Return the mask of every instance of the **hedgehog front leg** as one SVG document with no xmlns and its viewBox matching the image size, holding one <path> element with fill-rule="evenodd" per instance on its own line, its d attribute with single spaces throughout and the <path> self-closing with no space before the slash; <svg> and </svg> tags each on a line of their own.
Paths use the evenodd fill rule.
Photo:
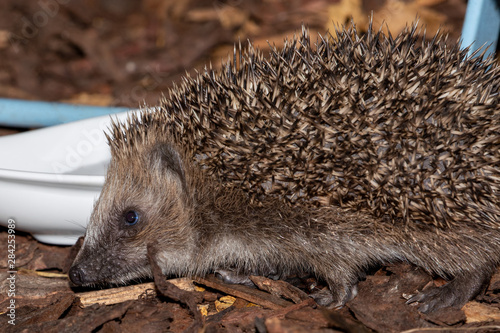
<svg viewBox="0 0 500 333">
<path fill-rule="evenodd" d="M 339 308 L 344 306 L 349 301 L 356 297 L 358 290 L 357 285 L 361 277 L 365 275 L 364 272 L 358 271 L 345 265 L 343 267 L 340 258 L 337 262 L 338 266 L 336 267 L 331 265 L 331 263 L 324 263 L 320 266 L 316 266 L 314 270 L 315 275 L 321 277 L 328 286 L 328 289 L 324 289 L 313 293 L 309 296 L 315 300 L 317 304 L 331 308 Z"/>
<path fill-rule="evenodd" d="M 468 272 L 455 276 L 455 278 L 443 286 L 431 288 L 419 292 L 408 300 L 406 304 L 409 304 L 417 302 L 421 304 L 418 309 L 424 313 L 429 313 L 445 307 L 461 307 L 467 302 L 479 294 L 486 286 L 490 280 L 492 275 L 491 271 L 486 269 L 475 272 Z"/>
</svg>

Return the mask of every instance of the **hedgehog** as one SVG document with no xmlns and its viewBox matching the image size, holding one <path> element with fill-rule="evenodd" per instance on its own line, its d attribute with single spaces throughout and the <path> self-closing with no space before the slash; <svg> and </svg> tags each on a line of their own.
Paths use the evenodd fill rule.
<svg viewBox="0 0 500 333">
<path fill-rule="evenodd" d="M 418 292 L 407 303 L 417 303 L 421 312 L 430 312 L 446 307 L 460 307 L 479 293 L 488 282 L 500 260 L 500 70 L 493 58 L 468 52 L 439 32 L 432 40 L 420 39 L 418 24 L 413 24 L 394 37 L 370 26 L 363 35 L 354 26 L 339 28 L 335 35 L 319 36 L 313 44 L 306 29 L 279 48 L 273 47 L 267 56 L 252 46 L 236 46 L 233 56 L 219 71 L 208 68 L 192 77 L 187 75 L 164 95 L 159 106 L 129 117 L 125 122 L 114 121 L 107 137 L 112 153 L 103 189 L 93 209 L 82 246 L 68 274 L 75 285 L 119 284 L 151 276 L 152 272 L 147 257 L 148 246 L 155 246 L 155 261 L 167 276 L 200 276 L 217 271 L 226 281 L 240 281 L 250 274 L 280 277 L 296 272 L 308 272 L 327 282 L 328 290 L 311 295 L 321 305 L 342 306 L 356 295 L 356 285 L 368 269 L 394 262 L 408 262 L 449 281 L 445 285 Z"/>
</svg>

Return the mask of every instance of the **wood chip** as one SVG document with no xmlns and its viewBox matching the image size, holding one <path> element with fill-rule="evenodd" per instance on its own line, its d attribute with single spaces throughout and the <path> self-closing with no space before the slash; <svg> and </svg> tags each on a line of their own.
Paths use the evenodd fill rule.
<svg viewBox="0 0 500 333">
<path fill-rule="evenodd" d="M 153 297 L 157 295 L 155 285 L 153 282 L 115 288 L 77 293 L 75 295 L 79 297 L 83 307 L 87 307 L 94 304 L 103 304 L 107 305 L 121 303 L 130 300 L 135 300 L 141 297 L 148 296 Z M 194 291 L 195 289 L 191 279 L 185 278 L 180 278 L 176 279 L 171 279 L 167 281 L 181 289 L 187 291 Z"/>
<path fill-rule="evenodd" d="M 236 300 L 236 298 L 232 296 L 223 296 L 218 300 L 214 301 L 217 312 L 220 312 L 228 308 L 234 304 Z"/>
<path fill-rule="evenodd" d="M 496 307 L 488 305 L 474 301 L 470 301 L 462 309 L 466 316 L 466 324 L 478 322 L 495 321 L 500 321 L 500 310 Z"/>
<path fill-rule="evenodd" d="M 300 303 L 308 298 L 308 296 L 305 292 L 294 286 L 284 281 L 280 280 L 273 280 L 265 277 L 259 276 L 249 276 L 250 279 L 259 289 L 270 292 L 271 294 L 289 299 L 296 303 Z"/>
<path fill-rule="evenodd" d="M 195 278 L 195 282 L 202 284 L 206 286 L 223 292 L 232 296 L 239 297 L 251 302 L 270 309 L 278 309 L 294 305 L 290 302 L 278 297 L 256 289 L 241 285 L 234 285 L 226 284 L 211 275 L 204 278 Z"/>
<path fill-rule="evenodd" d="M 165 276 L 156 261 L 157 253 L 158 253 L 157 244 L 149 244 L 147 248 L 147 255 L 149 263 L 151 267 L 154 279 L 154 282 L 159 294 L 172 300 L 186 304 L 194 316 L 194 321 L 186 331 L 191 332 L 198 332 L 201 327 L 202 327 L 203 323 L 202 315 L 198 309 L 198 304 L 202 302 L 203 298 L 202 293 L 198 292 L 183 290 L 166 280 Z"/>
</svg>

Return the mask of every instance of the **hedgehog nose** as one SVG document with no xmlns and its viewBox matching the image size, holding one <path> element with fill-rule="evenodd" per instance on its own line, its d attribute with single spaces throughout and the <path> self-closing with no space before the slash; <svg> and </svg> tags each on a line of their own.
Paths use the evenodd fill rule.
<svg viewBox="0 0 500 333">
<path fill-rule="evenodd" d="M 68 273 L 69 277 L 73 284 L 80 286 L 84 284 L 85 279 L 85 275 L 84 270 L 80 268 L 77 266 L 72 266 L 69 271 Z"/>
</svg>

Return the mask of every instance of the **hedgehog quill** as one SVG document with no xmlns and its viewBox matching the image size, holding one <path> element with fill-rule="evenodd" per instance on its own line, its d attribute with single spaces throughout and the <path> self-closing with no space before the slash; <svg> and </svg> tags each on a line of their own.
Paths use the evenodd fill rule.
<svg viewBox="0 0 500 333">
<path fill-rule="evenodd" d="M 103 189 L 95 205 L 82 247 L 68 274 L 75 285 L 117 284 L 152 275 L 147 259 L 147 245 L 157 243 L 156 259 L 164 274 L 176 276 L 203 275 L 217 270 L 230 282 L 248 274 L 281 275 L 299 271 L 314 274 L 328 283 L 329 292 L 312 295 L 320 305 L 342 306 L 354 296 L 357 283 L 369 267 L 400 261 L 411 263 L 448 280 L 446 285 L 417 293 L 408 303 L 418 302 L 423 313 L 450 306 L 459 307 L 476 295 L 490 279 L 500 259 L 500 70 L 492 58 L 470 57 L 458 44 L 450 47 L 439 33 L 431 42 L 419 41 L 416 24 L 394 37 L 371 29 L 361 36 L 354 27 L 340 29 L 335 36 L 320 37 L 312 44 L 306 28 L 299 37 L 287 41 L 282 49 L 273 49 L 267 57 L 250 45 L 246 50 L 235 49 L 234 58 L 219 71 L 207 70 L 194 77 L 185 77 L 181 84 L 170 90 L 155 111 L 145 111 L 123 123 L 115 122 L 108 138 L 112 156 Z"/>
</svg>

